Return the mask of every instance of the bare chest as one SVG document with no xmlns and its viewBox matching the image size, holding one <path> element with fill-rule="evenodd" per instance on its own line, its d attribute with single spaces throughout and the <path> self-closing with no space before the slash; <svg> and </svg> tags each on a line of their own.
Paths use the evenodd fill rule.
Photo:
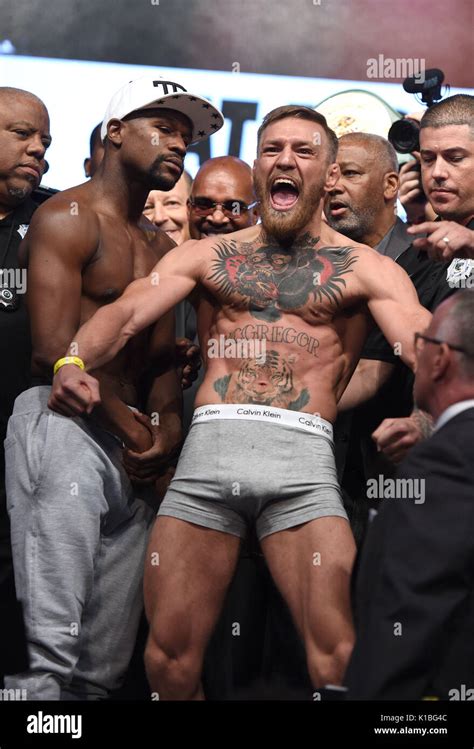
<svg viewBox="0 0 474 749">
<path fill-rule="evenodd" d="M 83 277 L 83 290 L 88 297 L 98 303 L 108 303 L 119 297 L 130 283 L 149 274 L 159 259 L 159 254 L 153 243 L 149 241 L 145 233 L 138 230 L 131 230 L 127 227 L 123 226 L 112 231 L 108 228 L 102 229 L 97 250 L 84 270 Z"/>
<path fill-rule="evenodd" d="M 335 315 L 361 301 L 361 297 L 356 273 L 357 253 L 353 248 L 327 247 L 316 250 L 310 244 L 287 251 L 281 248 L 264 246 L 255 248 L 222 239 L 213 250 L 208 273 L 204 282 L 210 292 L 227 311 L 230 317 L 238 318 L 242 312 L 247 312 L 257 319 L 274 322 L 286 314 L 296 315 L 309 324 L 319 324 L 332 321 Z"/>
</svg>

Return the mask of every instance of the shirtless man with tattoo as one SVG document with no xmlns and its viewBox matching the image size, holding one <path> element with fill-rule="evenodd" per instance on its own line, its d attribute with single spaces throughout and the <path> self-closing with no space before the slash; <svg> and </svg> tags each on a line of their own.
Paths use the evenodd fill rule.
<svg viewBox="0 0 474 749">
<path fill-rule="evenodd" d="M 399 342 L 405 363 L 414 366 L 414 332 L 424 330 L 432 316 L 418 304 L 416 292 L 405 272 L 391 260 L 362 245 L 351 243 L 321 221 L 321 197 L 337 182 L 337 139 L 322 116 L 307 107 L 280 107 L 267 115 L 260 128 L 254 178 L 263 223 L 229 235 L 188 242 L 168 253 L 156 266 L 160 284 L 153 286 L 153 276 L 132 283 L 119 300 L 97 312 L 73 338 L 88 371 L 108 361 L 133 337 L 198 287 L 206 304 L 198 323 L 201 346 L 205 356 L 206 376 L 197 396 L 193 424 L 152 533 L 145 570 L 145 594 L 150 630 L 145 663 L 151 687 L 164 699 L 203 699 L 200 678 L 203 656 L 234 571 L 240 543 L 248 524 L 254 522 L 269 568 L 290 609 L 306 648 L 309 673 L 315 686 L 340 685 L 353 642 L 348 583 L 356 550 L 337 483 L 331 430 L 339 400 L 355 368 L 373 317 L 392 345 Z M 100 403 L 98 384 L 90 374 L 70 364 L 57 373 L 49 406 L 63 414 L 89 412 Z M 226 346 L 245 341 L 260 345 L 237 359 L 225 355 Z M 225 341 L 223 357 L 205 355 L 216 340 Z"/>
</svg>

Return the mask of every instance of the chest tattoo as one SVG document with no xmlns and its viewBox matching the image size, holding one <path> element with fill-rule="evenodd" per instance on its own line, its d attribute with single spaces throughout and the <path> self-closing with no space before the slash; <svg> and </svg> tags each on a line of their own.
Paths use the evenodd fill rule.
<svg viewBox="0 0 474 749">
<path fill-rule="evenodd" d="M 288 249 L 275 244 L 245 243 L 222 239 L 215 247 L 215 258 L 212 263 L 212 275 L 208 278 L 224 294 L 230 296 L 236 293 L 243 297 L 250 313 L 255 318 L 273 322 L 281 318 L 282 313 L 293 311 L 313 302 L 327 301 L 337 306 L 341 300 L 346 283 L 345 277 L 357 261 L 354 247 L 324 247 L 316 250 L 315 246 L 319 240 L 308 233 L 301 237 Z"/>
</svg>

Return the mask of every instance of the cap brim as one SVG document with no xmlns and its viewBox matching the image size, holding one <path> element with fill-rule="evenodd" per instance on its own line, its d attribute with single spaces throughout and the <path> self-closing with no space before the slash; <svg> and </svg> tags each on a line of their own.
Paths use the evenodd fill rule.
<svg viewBox="0 0 474 749">
<path fill-rule="evenodd" d="M 220 110 L 212 105 L 209 101 L 205 99 L 187 92 L 183 92 L 164 95 L 158 99 L 153 100 L 145 104 L 135 111 L 148 108 L 159 108 L 175 110 L 183 114 L 189 118 L 193 127 L 192 144 L 199 142 L 206 139 L 219 130 L 224 125 L 224 118 Z M 125 117 L 133 113 L 129 112 Z"/>
</svg>

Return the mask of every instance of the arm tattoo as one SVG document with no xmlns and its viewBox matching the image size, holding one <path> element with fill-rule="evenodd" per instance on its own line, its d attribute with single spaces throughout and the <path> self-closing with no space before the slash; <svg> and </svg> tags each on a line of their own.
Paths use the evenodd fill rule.
<svg viewBox="0 0 474 749">
<path fill-rule="evenodd" d="M 272 350 L 267 353 L 265 361 L 254 359 L 245 360 L 237 371 L 216 380 L 213 385 L 214 389 L 219 395 L 224 403 L 235 403 L 258 404 L 299 411 L 309 402 L 310 398 L 307 388 L 299 389 L 294 386 L 293 371 L 287 360 L 276 351 Z"/>
<path fill-rule="evenodd" d="M 326 300 L 337 306 L 342 298 L 342 289 L 346 286 L 345 275 L 352 272 L 351 266 L 358 260 L 353 247 L 327 247 L 315 250 L 315 246 L 319 240 L 308 233 L 296 241 L 289 249 L 271 244 L 245 243 L 222 239 L 216 244 L 212 272 L 209 281 L 215 283 L 220 291 L 228 297 L 236 293 L 243 297 L 250 313 L 257 318 L 272 322 L 281 318 L 283 312 L 292 312 L 312 301 L 320 302 Z"/>
<path fill-rule="evenodd" d="M 419 409 L 415 406 L 412 414 L 413 420 L 414 420 L 422 435 L 423 439 L 427 439 L 432 436 L 433 432 L 434 425 L 433 420 L 430 414 Z"/>
</svg>

